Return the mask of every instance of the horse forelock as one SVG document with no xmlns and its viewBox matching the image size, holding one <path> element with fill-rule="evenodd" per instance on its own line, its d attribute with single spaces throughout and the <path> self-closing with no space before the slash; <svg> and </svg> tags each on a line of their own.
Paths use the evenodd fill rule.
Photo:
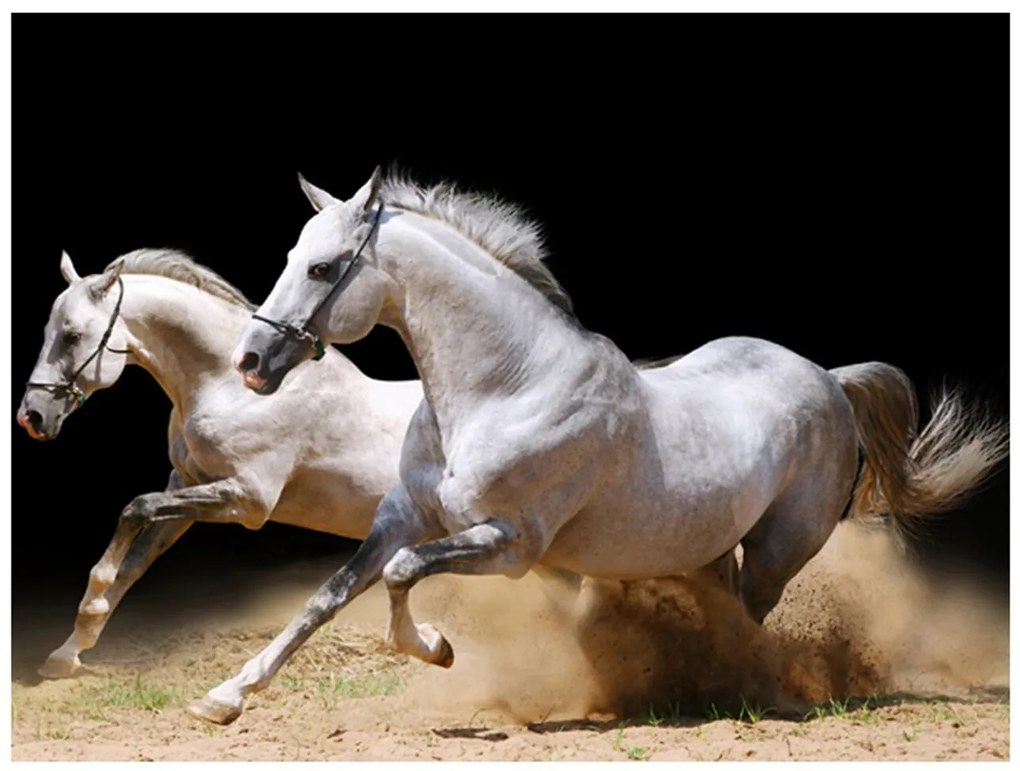
<svg viewBox="0 0 1020 771">
<path fill-rule="evenodd" d="M 390 173 L 382 182 L 380 196 L 385 205 L 405 210 L 440 221 L 452 227 L 516 273 L 556 306 L 574 318 L 572 301 L 544 262 L 547 252 L 539 224 L 528 218 L 520 207 L 490 195 L 459 190 L 454 183 L 443 182 L 429 186 L 421 185 L 400 174 Z"/>
<path fill-rule="evenodd" d="M 150 275 L 164 277 L 193 286 L 213 296 L 247 309 L 253 309 L 257 307 L 247 299 L 244 294 L 214 271 L 196 262 L 184 252 L 173 249 L 138 249 L 118 257 L 107 266 L 107 270 L 117 263 L 122 263 L 122 274 Z"/>
</svg>

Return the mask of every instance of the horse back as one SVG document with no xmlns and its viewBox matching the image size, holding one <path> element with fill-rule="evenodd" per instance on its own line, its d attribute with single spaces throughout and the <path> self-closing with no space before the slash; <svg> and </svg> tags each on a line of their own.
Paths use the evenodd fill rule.
<svg viewBox="0 0 1020 771">
<path fill-rule="evenodd" d="M 857 446 L 851 407 L 836 379 L 815 363 L 773 342 L 747 337 L 729 337 L 710 342 L 666 367 L 640 371 L 649 417 L 651 451 L 657 456 L 666 475 L 677 475 L 694 487 L 744 484 L 750 479 L 758 479 L 764 488 L 781 486 L 791 464 L 804 454 L 821 452 L 825 445 L 835 443 L 840 451 Z"/>
</svg>

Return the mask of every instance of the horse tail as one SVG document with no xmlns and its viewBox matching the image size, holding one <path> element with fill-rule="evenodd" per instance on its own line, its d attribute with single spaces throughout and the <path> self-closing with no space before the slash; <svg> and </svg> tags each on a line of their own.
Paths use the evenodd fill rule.
<svg viewBox="0 0 1020 771">
<path fill-rule="evenodd" d="M 1008 454 L 1008 423 L 994 419 L 985 407 L 967 403 L 958 391 L 944 388 L 933 396 L 931 419 L 919 433 L 917 401 L 913 385 L 904 372 L 886 363 L 870 362 L 831 370 L 852 406 L 863 461 L 848 509 L 849 517 L 874 522 L 887 515 L 899 537 L 912 529 L 912 525 L 923 518 L 959 507 L 991 477 Z"/>
</svg>

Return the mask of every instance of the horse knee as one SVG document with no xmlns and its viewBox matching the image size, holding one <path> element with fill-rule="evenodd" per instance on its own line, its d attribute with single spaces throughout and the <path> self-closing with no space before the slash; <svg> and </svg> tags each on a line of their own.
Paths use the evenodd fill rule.
<svg viewBox="0 0 1020 771">
<path fill-rule="evenodd" d="M 110 564 L 105 562 L 95 565 L 90 571 L 89 578 L 89 587 L 94 592 L 101 592 L 111 585 L 115 580 L 117 576 L 117 571 L 116 567 Z"/>
<path fill-rule="evenodd" d="M 127 505 L 122 511 L 120 518 L 123 523 L 137 527 L 141 527 L 149 523 L 156 510 L 157 506 L 151 494 L 147 494 L 138 496 Z"/>
</svg>

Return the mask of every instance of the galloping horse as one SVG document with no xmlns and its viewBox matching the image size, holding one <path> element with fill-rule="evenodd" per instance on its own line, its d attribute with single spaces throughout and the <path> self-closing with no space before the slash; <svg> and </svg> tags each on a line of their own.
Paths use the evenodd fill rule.
<svg viewBox="0 0 1020 771">
<path fill-rule="evenodd" d="M 759 623 L 778 602 L 786 584 L 824 544 L 845 511 L 856 518 L 887 515 L 900 523 L 956 505 L 991 473 L 1007 451 L 1006 428 L 974 415 L 954 394 L 944 395 L 920 434 L 913 386 L 901 371 L 884 363 L 868 363 L 827 371 L 779 345 L 759 339 L 732 337 L 711 342 L 663 368 L 637 369 L 611 341 L 582 327 L 571 311 L 571 302 L 544 264 L 538 229 L 509 205 L 442 185 L 426 189 L 400 179 L 383 180 L 379 170 L 348 202 L 301 180 L 317 214 L 306 224 L 274 289 L 251 321 L 233 357 L 249 388 L 266 395 L 275 392 L 284 374 L 309 358 L 322 342 L 354 342 L 380 323 L 397 330 L 415 361 L 425 392 L 403 445 L 399 483 L 383 497 L 368 536 L 355 556 L 310 599 L 303 612 L 240 672 L 189 707 L 196 715 L 225 723 L 242 713 L 244 695 L 261 688 L 309 635 L 382 574 L 392 602 L 389 640 L 397 649 L 444 667 L 453 663 L 452 647 L 432 625 L 413 622 L 406 599 L 415 582 L 435 573 L 522 575 L 537 563 L 609 580 L 675 576 L 715 562 L 733 577 L 747 612 Z M 744 553 L 738 574 L 733 554 L 738 543 Z"/>
<path fill-rule="evenodd" d="M 275 400 L 262 399 L 244 388 L 230 366 L 230 354 L 253 308 L 240 292 L 210 270 L 173 250 L 136 250 L 113 261 L 101 275 L 80 278 L 66 253 L 60 267 L 69 287 L 55 299 L 45 331 L 45 340 L 18 412 L 18 422 L 36 439 L 55 439 L 65 419 L 94 391 L 114 385 L 128 362 L 142 366 L 157 380 L 173 404 L 169 428 L 169 455 L 173 468 L 166 491 L 138 496 L 124 509 L 109 547 L 93 569 L 70 638 L 50 655 L 39 671 L 47 677 L 68 677 L 81 667 L 79 654 L 95 645 L 112 612 L 128 589 L 194 522 L 237 522 L 253 530 L 272 520 L 355 539 L 365 538 L 380 497 L 397 482 L 399 450 L 408 422 L 423 393 L 419 381 L 386 382 L 369 379 L 335 349 L 325 350 L 320 366 L 295 372 Z M 311 401 L 314 411 L 300 409 Z"/>
</svg>

